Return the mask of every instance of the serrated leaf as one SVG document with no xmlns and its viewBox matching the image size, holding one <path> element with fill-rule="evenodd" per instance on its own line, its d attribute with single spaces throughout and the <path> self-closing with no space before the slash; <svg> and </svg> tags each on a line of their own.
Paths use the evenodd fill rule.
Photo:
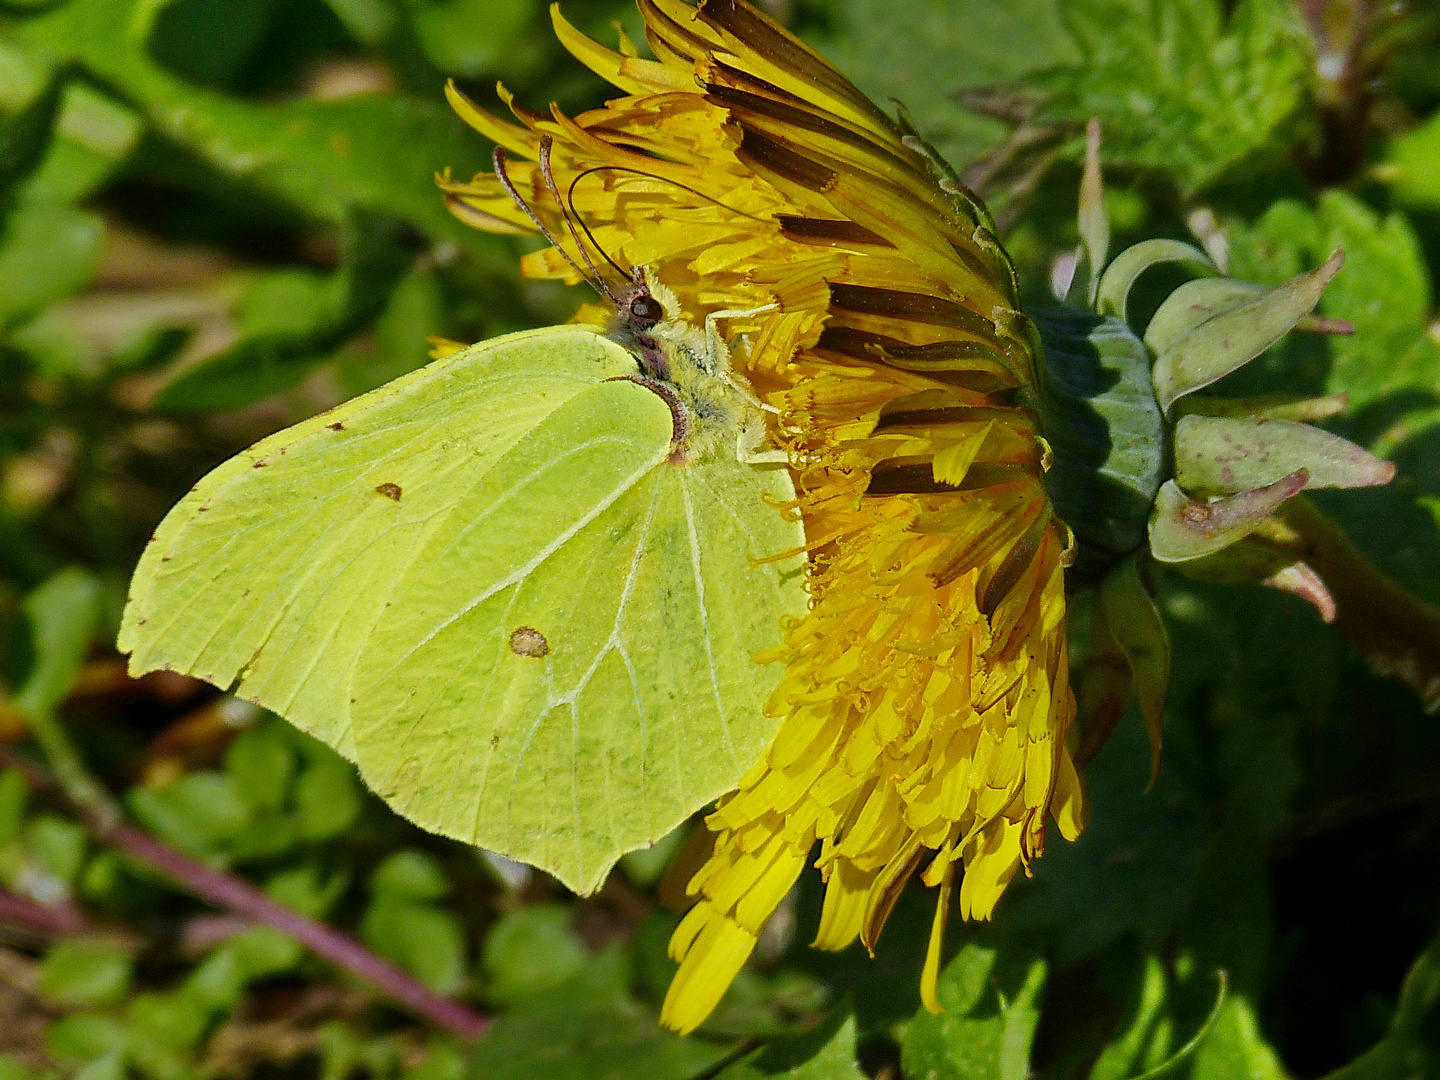
<svg viewBox="0 0 1440 1080">
<path fill-rule="evenodd" d="M 1173 173 L 1185 194 L 1192 194 L 1214 182 L 1244 157 L 1277 147 L 1284 125 L 1300 107 L 1305 93 L 1309 63 L 1307 39 L 1295 8 L 1284 0 L 1239 0 L 1227 18 L 1218 0 L 1077 0 L 1062 7 L 1065 25 L 1082 59 L 1079 65 L 1057 69 L 1033 81 L 1050 96 L 1036 118 L 1064 120 L 1080 124 L 1097 117 L 1104 134 L 1105 160 Z"/>
<path fill-rule="evenodd" d="M 1031 1042 L 1039 1020 L 1040 996 L 1046 980 L 1046 962 L 1034 953 L 1008 942 L 999 944 L 981 938 L 969 940 L 940 974 L 936 993 L 945 1011 L 938 1014 L 920 1011 L 909 1024 L 902 1041 L 902 1063 L 905 1076 L 922 1076 L 938 1080 L 1022 1080 L 1029 1075 Z"/>
<path fill-rule="evenodd" d="M 1431 408 L 1440 392 L 1440 344 L 1431 333 L 1432 307 L 1431 283 L 1415 229 L 1399 211 L 1382 216 L 1349 193 L 1332 189 L 1324 193 L 1313 210 L 1288 199 L 1274 204 L 1252 228 L 1231 229 L 1234 274 L 1274 283 L 1337 248 L 1345 251 L 1346 265 L 1322 296 L 1318 310 L 1325 315 L 1352 323 L 1354 334 L 1326 338 L 1331 363 L 1323 385 L 1326 392 L 1347 394 L 1352 409 L 1360 409 L 1399 391 L 1421 391 L 1429 396 Z"/>
<path fill-rule="evenodd" d="M 896 100 L 906 107 L 923 136 L 953 165 L 962 166 L 996 141 L 1004 131 L 998 123 L 959 108 L 956 97 L 966 88 L 1008 82 L 1053 64 L 1072 61 L 1076 54 L 1062 28 L 1055 0 L 1022 0 L 1000 4 L 984 0 L 937 0 L 929 3 L 897 4 L 881 0 L 844 0 L 829 9 L 831 32 L 816 42 L 828 58 L 876 102 Z"/>
</svg>

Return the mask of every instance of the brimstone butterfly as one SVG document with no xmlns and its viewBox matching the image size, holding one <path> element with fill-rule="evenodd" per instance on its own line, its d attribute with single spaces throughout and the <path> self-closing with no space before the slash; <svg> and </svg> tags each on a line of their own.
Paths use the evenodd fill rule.
<svg viewBox="0 0 1440 1080">
<path fill-rule="evenodd" d="M 779 643 L 782 618 L 805 610 L 799 555 L 770 559 L 803 546 L 803 528 L 776 508 L 794 495 L 786 468 L 737 451 L 757 425 L 753 399 L 731 374 L 719 336 L 665 315 L 674 299 L 637 273 L 611 334 L 577 325 L 522 332 L 475 345 L 262 441 L 208 474 L 163 520 L 136 569 L 119 639 L 134 674 L 162 668 L 197 676 L 279 713 L 355 761 L 367 782 L 396 810 L 423 827 L 540 866 L 580 893 L 594 890 L 620 855 L 657 838 L 740 780 L 775 734 L 761 707 L 782 672 L 753 662 L 753 654 Z"/>
</svg>

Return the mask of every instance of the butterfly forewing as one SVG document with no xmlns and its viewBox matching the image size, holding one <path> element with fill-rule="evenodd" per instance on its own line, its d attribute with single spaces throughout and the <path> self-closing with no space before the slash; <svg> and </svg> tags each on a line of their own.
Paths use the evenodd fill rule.
<svg viewBox="0 0 1440 1080">
<path fill-rule="evenodd" d="M 782 615 L 803 611 L 805 600 L 795 567 L 756 562 L 803 543 L 799 525 L 784 521 L 773 505 L 794 495 L 785 469 L 753 469 L 726 455 L 702 464 L 672 463 L 673 414 L 663 397 L 630 380 L 638 371 L 633 355 L 590 329 L 568 327 L 514 335 L 474 347 L 265 440 L 212 472 L 165 518 L 137 568 L 119 639 L 135 673 L 164 668 L 196 675 L 279 713 L 357 761 L 366 780 L 400 811 L 426 827 L 533 862 L 580 890 L 596 887 L 618 856 L 659 836 L 736 782 L 774 734 L 761 706 L 780 673 L 750 658 L 778 641 Z"/>
</svg>

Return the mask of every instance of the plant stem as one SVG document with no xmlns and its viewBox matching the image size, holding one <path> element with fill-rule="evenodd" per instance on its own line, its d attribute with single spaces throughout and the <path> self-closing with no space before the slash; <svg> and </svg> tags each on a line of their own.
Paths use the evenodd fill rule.
<svg viewBox="0 0 1440 1080">
<path fill-rule="evenodd" d="M 364 980 L 430 1022 L 468 1041 L 483 1035 L 490 1021 L 462 1004 L 434 993 L 403 971 L 379 957 L 348 936 L 324 924 L 305 917 L 281 905 L 244 880 L 195 860 L 131 825 L 119 823 L 102 836 L 109 843 L 148 864 L 166 876 L 211 903 L 289 934 L 317 955 Z"/>
<path fill-rule="evenodd" d="M 1413 689 L 1429 712 L 1440 710 L 1440 610 L 1410 595 L 1369 561 L 1344 534 L 1337 523 L 1321 512 L 1310 500 L 1302 497 L 1288 501 L 1276 515 L 1296 536 L 1293 553 L 1316 571 L 1333 597 L 1335 605 L 1334 627 L 1378 673 L 1389 676 Z"/>
<path fill-rule="evenodd" d="M 290 935 L 316 955 L 363 980 L 430 1023 L 470 1042 L 483 1036 L 491 1021 L 459 1002 L 437 995 L 408 974 L 341 932 L 286 908 L 243 879 L 208 865 L 123 822 L 117 802 L 85 769 L 67 734 L 56 719 L 31 717 L 33 733 L 55 768 L 52 774 L 0 747 L 0 761 L 20 767 L 37 786 L 59 788 L 97 839 L 125 851 L 198 897 Z"/>
<path fill-rule="evenodd" d="M 72 903 L 47 904 L 0 888 L 0 921 L 23 924 L 51 934 L 71 935 L 83 932 L 86 928 L 86 922 Z"/>
</svg>

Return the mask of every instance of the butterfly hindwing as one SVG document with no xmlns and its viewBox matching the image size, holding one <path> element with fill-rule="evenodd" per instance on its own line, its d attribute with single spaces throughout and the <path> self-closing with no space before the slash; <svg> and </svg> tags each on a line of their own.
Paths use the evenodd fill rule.
<svg viewBox="0 0 1440 1080">
<path fill-rule="evenodd" d="M 394 605 L 404 613 L 383 621 L 366 643 L 355 685 L 355 729 L 360 765 L 384 797 L 421 826 L 543 866 L 579 892 L 594 890 L 618 855 L 662 836 L 702 804 L 731 788 L 774 736 L 761 708 L 776 675 L 754 664 L 752 654 L 778 643 L 780 615 L 803 608 L 804 596 L 794 564 L 776 567 L 755 561 L 797 545 L 800 533 L 765 502 L 786 498 L 790 483 L 783 470 L 752 468 L 724 455 L 707 463 L 683 467 L 664 462 L 640 476 L 607 505 L 588 506 L 586 516 L 552 520 L 533 509 L 552 501 L 512 487 L 503 510 L 489 510 L 484 527 L 433 539 L 397 583 Z M 564 412 L 568 440 L 581 447 L 612 427 L 615 404 L 590 396 L 573 400 Z M 477 575 L 497 532 L 513 555 Z M 555 464 L 533 480 L 563 490 L 576 482 Z M 531 464 L 554 460 L 554 449 L 538 447 Z M 618 459 L 612 449 L 576 471 Z"/>
</svg>

